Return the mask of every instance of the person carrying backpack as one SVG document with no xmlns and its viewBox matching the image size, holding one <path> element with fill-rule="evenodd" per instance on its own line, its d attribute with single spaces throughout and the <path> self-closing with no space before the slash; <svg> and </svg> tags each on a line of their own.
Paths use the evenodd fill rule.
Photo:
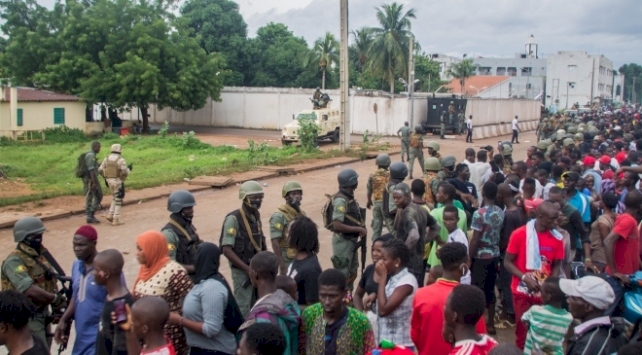
<svg viewBox="0 0 642 355">
<path fill-rule="evenodd" d="M 95 212 L 100 206 L 103 196 L 101 187 L 98 181 L 98 170 L 97 155 L 100 151 L 101 147 L 100 142 L 94 141 L 91 146 L 91 150 L 78 156 L 78 163 L 76 169 L 76 176 L 82 179 L 84 188 L 84 194 L 86 198 L 85 210 L 86 212 L 86 223 L 97 224 L 101 222 L 95 218 Z"/>
</svg>

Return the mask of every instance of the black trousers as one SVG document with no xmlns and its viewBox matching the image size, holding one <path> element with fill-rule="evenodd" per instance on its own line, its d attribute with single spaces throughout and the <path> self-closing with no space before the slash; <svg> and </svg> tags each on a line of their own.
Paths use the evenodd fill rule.
<svg viewBox="0 0 642 355">
<path fill-rule="evenodd" d="M 513 134 L 512 136 L 511 143 L 516 142 L 518 142 L 518 132 L 517 130 L 513 130 Z"/>
<path fill-rule="evenodd" d="M 467 131 L 466 142 L 472 142 L 472 135 L 473 131 L 472 129 L 468 129 Z"/>
</svg>

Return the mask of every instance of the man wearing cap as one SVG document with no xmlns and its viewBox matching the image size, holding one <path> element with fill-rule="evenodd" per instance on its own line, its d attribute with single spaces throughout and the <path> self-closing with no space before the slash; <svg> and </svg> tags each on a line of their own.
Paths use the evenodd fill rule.
<svg viewBox="0 0 642 355">
<path fill-rule="evenodd" d="M 75 332 L 76 336 L 71 355 L 86 355 L 95 354 L 97 333 L 100 317 L 107 295 L 106 287 L 97 285 L 94 281 L 93 270 L 93 261 L 98 252 L 96 248 L 97 238 L 97 232 L 92 226 L 83 225 L 75 233 L 73 239 L 73 251 L 77 259 L 72 263 L 72 273 L 73 297 L 70 301 L 69 305 L 60 320 L 54 334 L 57 343 L 66 343 L 68 339 L 64 332 L 70 321 L 74 320 Z"/>
<path fill-rule="evenodd" d="M 603 315 L 605 311 L 615 298 L 613 290 L 606 281 L 596 276 L 585 276 L 576 280 L 560 279 L 559 284 L 561 290 L 567 297 L 570 313 L 582 323 L 574 327 L 572 336 L 567 345 L 566 355 L 592 355 L 615 354 L 619 348 L 627 343 L 623 325 L 608 316 Z"/>
<path fill-rule="evenodd" d="M 120 218 L 120 212 L 122 204 L 122 201 L 125 195 L 125 189 L 124 182 L 129 174 L 131 169 L 127 165 L 125 159 L 121 156 L 122 148 L 121 144 L 113 144 L 111 147 L 111 154 L 105 157 L 98 169 L 99 173 L 104 176 L 106 180 L 113 197 L 108 214 L 106 218 L 109 221 L 115 226 L 121 225 L 123 224 Z"/>
<path fill-rule="evenodd" d="M 596 160 L 593 156 L 587 155 L 583 161 L 583 165 L 584 171 L 582 176 L 586 179 L 586 176 L 591 175 L 594 181 L 593 190 L 599 195 L 601 195 L 601 186 L 602 178 L 600 174 L 595 170 L 595 166 Z"/>
</svg>

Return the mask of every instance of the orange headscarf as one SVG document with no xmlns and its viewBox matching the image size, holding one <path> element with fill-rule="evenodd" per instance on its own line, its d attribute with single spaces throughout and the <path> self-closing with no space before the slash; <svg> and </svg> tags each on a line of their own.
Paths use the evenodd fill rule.
<svg viewBox="0 0 642 355">
<path fill-rule="evenodd" d="M 168 255 L 168 247 L 166 239 L 160 232 L 151 230 L 138 235 L 136 242 L 145 255 L 146 263 L 140 266 L 139 273 L 134 286 L 140 281 L 147 281 L 171 260 Z"/>
</svg>

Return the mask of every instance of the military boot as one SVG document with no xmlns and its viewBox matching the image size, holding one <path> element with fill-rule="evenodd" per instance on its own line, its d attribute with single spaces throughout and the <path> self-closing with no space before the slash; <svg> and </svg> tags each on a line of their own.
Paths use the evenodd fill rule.
<svg viewBox="0 0 642 355">
<path fill-rule="evenodd" d="M 95 212 L 88 212 L 87 215 L 86 222 L 92 224 L 99 224 L 100 222 L 99 220 L 95 218 Z"/>
<path fill-rule="evenodd" d="M 113 217 L 112 225 L 115 226 L 123 225 L 125 223 L 119 220 L 121 219 L 119 217 L 115 217 L 114 219 Z"/>
<path fill-rule="evenodd" d="M 113 213 L 109 213 L 105 218 L 110 222 L 113 222 L 114 220 Z"/>
</svg>

